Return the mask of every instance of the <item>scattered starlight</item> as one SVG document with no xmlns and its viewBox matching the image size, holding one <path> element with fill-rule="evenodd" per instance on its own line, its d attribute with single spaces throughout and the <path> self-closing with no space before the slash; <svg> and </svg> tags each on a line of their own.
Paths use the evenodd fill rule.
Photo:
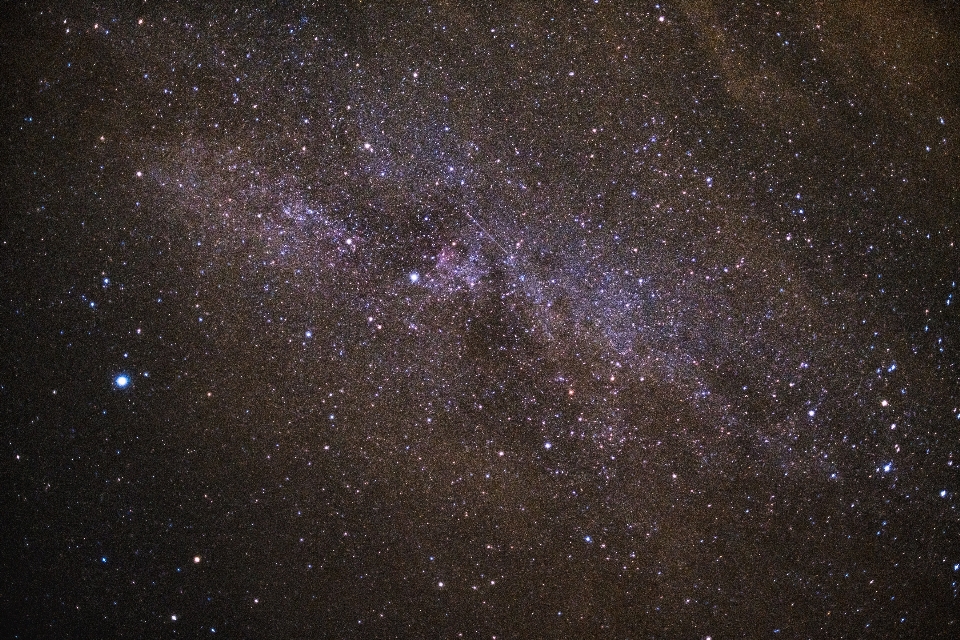
<svg viewBox="0 0 960 640">
<path fill-rule="evenodd" d="M 6 35 L 5 223 L 0 234 L 4 289 L 4 440 L 11 465 L 7 592 L 18 596 L 7 634 L 19 637 L 163 633 L 163 626 L 195 635 L 314 637 L 423 635 L 505 637 L 943 637 L 960 624 L 957 533 L 959 387 L 957 114 L 960 41 L 948 3 L 926 3 L 921 11 L 895 3 L 616 3 L 425 4 L 372 1 L 321 10 L 308 4 L 13 6 Z"/>
</svg>

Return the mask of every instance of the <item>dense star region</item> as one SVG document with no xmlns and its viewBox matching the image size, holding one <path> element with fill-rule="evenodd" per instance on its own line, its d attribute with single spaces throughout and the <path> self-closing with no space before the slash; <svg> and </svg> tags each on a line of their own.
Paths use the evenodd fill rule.
<svg viewBox="0 0 960 640">
<path fill-rule="evenodd" d="M 960 14 L 951 2 L 588 2 L 276 4 L 9 5 L 0 26 L 2 213 L 0 224 L 0 397 L 4 512 L 0 625 L 8 637 L 462 637 L 495 638 L 958 637 L 960 630 Z"/>
</svg>

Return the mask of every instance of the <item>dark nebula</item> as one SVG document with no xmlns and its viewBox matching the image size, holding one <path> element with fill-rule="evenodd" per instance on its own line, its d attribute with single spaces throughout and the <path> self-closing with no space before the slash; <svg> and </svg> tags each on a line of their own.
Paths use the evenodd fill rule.
<svg viewBox="0 0 960 640">
<path fill-rule="evenodd" d="M 960 637 L 960 12 L 954 2 L 589 2 L 289 3 L 8 3 L 0 27 L 2 215 L 0 222 L 0 404 L 3 504 L 0 622 L 4 637 L 455 638 Z"/>
</svg>

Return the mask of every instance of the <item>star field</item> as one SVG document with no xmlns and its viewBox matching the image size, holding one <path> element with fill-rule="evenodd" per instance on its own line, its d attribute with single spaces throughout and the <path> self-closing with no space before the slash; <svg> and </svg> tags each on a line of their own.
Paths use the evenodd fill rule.
<svg viewBox="0 0 960 640">
<path fill-rule="evenodd" d="M 15 5 L 1 24 L 3 87 L 0 373 L 4 512 L 0 625 L 10 637 L 665 637 L 956 637 L 960 620 L 960 224 L 960 12 L 947 3 L 628 2 L 395 3 L 91 6 Z"/>
</svg>

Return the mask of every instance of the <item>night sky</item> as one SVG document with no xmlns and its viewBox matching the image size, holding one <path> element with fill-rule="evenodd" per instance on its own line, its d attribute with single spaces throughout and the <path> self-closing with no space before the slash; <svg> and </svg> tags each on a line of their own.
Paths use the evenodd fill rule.
<svg viewBox="0 0 960 640">
<path fill-rule="evenodd" d="M 337 6 L 259 2 L 237 8 L 205 3 L 6 3 L 0 28 L 0 496 L 0 627 L 3 637 L 472 638 L 960 637 L 960 7 L 949 1 L 589 2 L 350 2 Z"/>
</svg>

